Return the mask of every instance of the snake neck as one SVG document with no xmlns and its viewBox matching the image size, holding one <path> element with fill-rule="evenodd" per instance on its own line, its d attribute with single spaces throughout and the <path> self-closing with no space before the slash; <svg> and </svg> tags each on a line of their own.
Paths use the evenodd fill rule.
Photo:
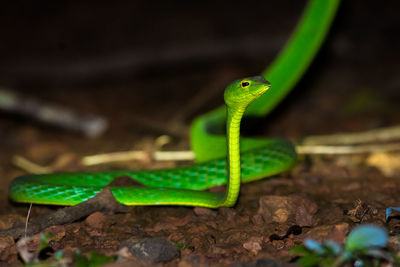
<svg viewBox="0 0 400 267">
<path fill-rule="evenodd" d="M 228 150 L 227 157 L 227 163 L 228 181 L 227 188 L 224 200 L 224 206 L 233 206 L 236 202 L 239 194 L 240 188 L 241 179 L 240 156 L 240 124 L 245 108 L 239 107 L 234 108 L 232 107 L 228 107 L 227 112 L 227 146 Z"/>
</svg>

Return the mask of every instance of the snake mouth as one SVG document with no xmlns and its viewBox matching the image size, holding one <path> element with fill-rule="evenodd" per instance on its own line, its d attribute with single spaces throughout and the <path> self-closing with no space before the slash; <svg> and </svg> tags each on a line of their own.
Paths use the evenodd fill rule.
<svg viewBox="0 0 400 267">
<path fill-rule="evenodd" d="M 251 90 L 250 93 L 253 96 L 257 98 L 266 92 L 271 86 L 271 84 L 262 76 L 255 76 L 250 78 L 253 80 L 253 85 L 255 89 Z"/>
<path fill-rule="evenodd" d="M 250 92 L 253 96 L 257 98 L 264 94 L 271 86 L 269 83 L 270 82 L 265 81 L 265 83 L 261 84 L 260 83 L 260 87 L 259 89 L 252 92 Z M 263 85 L 265 86 L 262 86 Z"/>
</svg>

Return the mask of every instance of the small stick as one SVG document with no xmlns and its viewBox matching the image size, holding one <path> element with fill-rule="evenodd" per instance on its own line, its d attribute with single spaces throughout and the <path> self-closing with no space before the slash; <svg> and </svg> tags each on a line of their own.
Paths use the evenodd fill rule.
<svg viewBox="0 0 400 267">
<path fill-rule="evenodd" d="M 157 161 L 191 161 L 196 158 L 192 150 L 183 150 L 181 151 L 157 151 L 152 154 L 142 151 L 126 151 L 92 155 L 83 157 L 81 161 L 82 165 L 86 166 L 90 166 L 116 162 L 136 160 L 146 160 L 152 155 L 153 159 Z M 375 153 L 396 151 L 400 150 L 400 143 L 391 143 L 387 144 L 373 144 L 367 145 L 347 146 L 301 145 L 297 145 L 296 148 L 297 153 L 306 155 L 317 154 L 332 154 L 330 155 L 339 154 L 358 154 Z M 41 173 L 49 173 L 53 171 L 51 167 L 41 166 L 29 161 L 26 159 L 19 156 L 15 156 L 19 161 L 14 160 L 14 164 L 26 171 L 30 173 L 40 174 Z"/>
<path fill-rule="evenodd" d="M 320 145 L 302 145 L 296 146 L 296 150 L 298 154 L 357 154 L 372 153 L 387 152 L 396 151 L 400 150 L 400 143 L 388 143 L 386 144 L 380 144 L 360 145 L 350 146 Z"/>
<path fill-rule="evenodd" d="M 30 215 L 32 208 L 32 204 L 31 202 L 29 207 L 27 216 L 25 224 L 25 239 L 27 236 L 28 224 L 30 216 Z"/>
<path fill-rule="evenodd" d="M 149 157 L 149 153 L 142 151 L 124 151 L 122 152 L 117 152 L 101 154 L 86 156 L 81 161 L 83 165 L 88 166 L 101 164 L 113 162 L 117 162 L 135 160 L 144 160 Z M 193 152 L 189 150 L 182 151 L 157 151 L 152 154 L 152 158 L 157 161 L 187 161 L 194 160 L 195 157 Z"/>
<path fill-rule="evenodd" d="M 56 126 L 71 130 L 80 132 L 89 137 L 93 137 L 101 135 L 106 130 L 107 126 L 106 120 L 100 117 L 92 115 L 79 113 L 71 109 L 64 107 L 47 103 L 21 94 L 18 94 L 10 90 L 2 89 L 0 87 L 0 109 L 5 111 L 22 115 L 33 118 L 36 120 L 47 124 Z"/>
<path fill-rule="evenodd" d="M 17 155 L 15 155 L 12 160 L 13 164 L 18 167 L 32 174 L 40 174 L 49 173 L 53 171 L 53 168 L 52 168 L 48 166 L 42 166 L 35 163 L 21 156 Z"/>
<path fill-rule="evenodd" d="M 400 150 L 400 143 L 390 143 L 388 144 L 374 144 L 368 145 L 346 146 L 303 145 L 297 145 L 296 150 L 298 154 L 359 154 L 372 153 L 396 151 Z M 149 155 L 142 151 L 127 151 L 125 152 L 118 152 L 88 156 L 84 157 L 82 160 L 82 165 L 88 166 L 120 161 L 139 160 L 144 160 Z M 193 152 L 189 150 L 185 150 L 181 151 L 157 151 L 153 153 L 153 159 L 157 161 L 190 161 L 195 159 L 195 156 Z"/>
<path fill-rule="evenodd" d="M 388 141 L 398 139 L 400 139 L 400 125 L 399 125 L 389 127 L 370 130 L 368 131 L 353 133 L 338 134 L 315 136 L 310 136 L 305 138 L 302 143 L 305 145 L 341 145 L 360 144 L 374 142 Z"/>
</svg>

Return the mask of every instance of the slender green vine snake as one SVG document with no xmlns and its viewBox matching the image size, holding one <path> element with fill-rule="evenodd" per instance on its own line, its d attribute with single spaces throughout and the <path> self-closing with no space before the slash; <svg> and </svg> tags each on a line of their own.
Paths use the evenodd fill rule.
<svg viewBox="0 0 400 267">
<path fill-rule="evenodd" d="M 62 205 L 74 205 L 93 197 L 115 178 L 119 176 L 128 176 L 145 186 L 141 187 L 110 187 L 117 201 L 127 205 L 173 205 L 200 206 L 214 208 L 224 206 L 231 207 L 237 202 L 241 182 L 248 182 L 276 174 L 289 169 L 296 161 L 296 155 L 293 145 L 287 141 L 279 139 L 265 139 L 243 138 L 239 146 L 240 122 L 247 108 L 246 115 L 261 116 L 272 110 L 289 91 L 305 71 L 316 53 L 322 42 L 338 6 L 338 0 L 311 0 L 291 39 L 275 61 L 262 75 L 234 81 L 227 86 L 224 95 L 226 106 L 195 119 L 191 131 L 192 148 L 199 163 L 188 166 L 165 170 L 139 171 L 114 171 L 94 173 L 60 173 L 22 176 L 15 179 L 10 186 L 10 198 L 17 202 Z M 227 183 L 227 188 L 224 194 L 210 192 L 202 190 Z M 226 136 L 213 134 L 221 132 L 226 120 Z M 261 76 L 267 77 L 274 86 L 269 90 L 270 84 Z"/>
</svg>

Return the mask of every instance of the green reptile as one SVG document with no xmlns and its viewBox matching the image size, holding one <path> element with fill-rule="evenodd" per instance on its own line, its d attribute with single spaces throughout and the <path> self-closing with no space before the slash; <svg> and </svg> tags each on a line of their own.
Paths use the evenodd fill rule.
<svg viewBox="0 0 400 267">
<path fill-rule="evenodd" d="M 178 205 L 210 207 L 233 206 L 238 198 L 241 182 L 248 182 L 276 174 L 288 169 L 296 163 L 296 155 L 293 145 L 287 141 L 279 139 L 265 139 L 243 138 L 239 146 L 240 122 L 248 105 L 247 115 L 259 116 L 267 114 L 289 91 L 305 71 L 321 44 L 338 6 L 338 0 L 311 0 L 291 39 L 270 68 L 263 72 L 262 76 L 269 77 L 274 86 L 269 90 L 270 85 L 263 77 L 259 76 L 237 80 L 228 85 L 224 94 L 226 106 L 199 117 L 194 121 L 191 131 L 192 148 L 199 163 L 188 166 L 166 170 L 138 171 L 113 171 L 94 173 L 60 173 L 22 176 L 17 178 L 11 183 L 9 193 L 12 200 L 17 202 L 62 205 L 74 205 L 93 197 L 115 178 L 121 176 L 127 176 L 144 185 L 139 187 L 110 187 L 117 201 L 127 205 Z M 227 188 L 224 194 L 214 193 L 202 190 L 227 183 Z M 226 136 L 212 134 L 222 128 L 226 121 Z"/>
</svg>

